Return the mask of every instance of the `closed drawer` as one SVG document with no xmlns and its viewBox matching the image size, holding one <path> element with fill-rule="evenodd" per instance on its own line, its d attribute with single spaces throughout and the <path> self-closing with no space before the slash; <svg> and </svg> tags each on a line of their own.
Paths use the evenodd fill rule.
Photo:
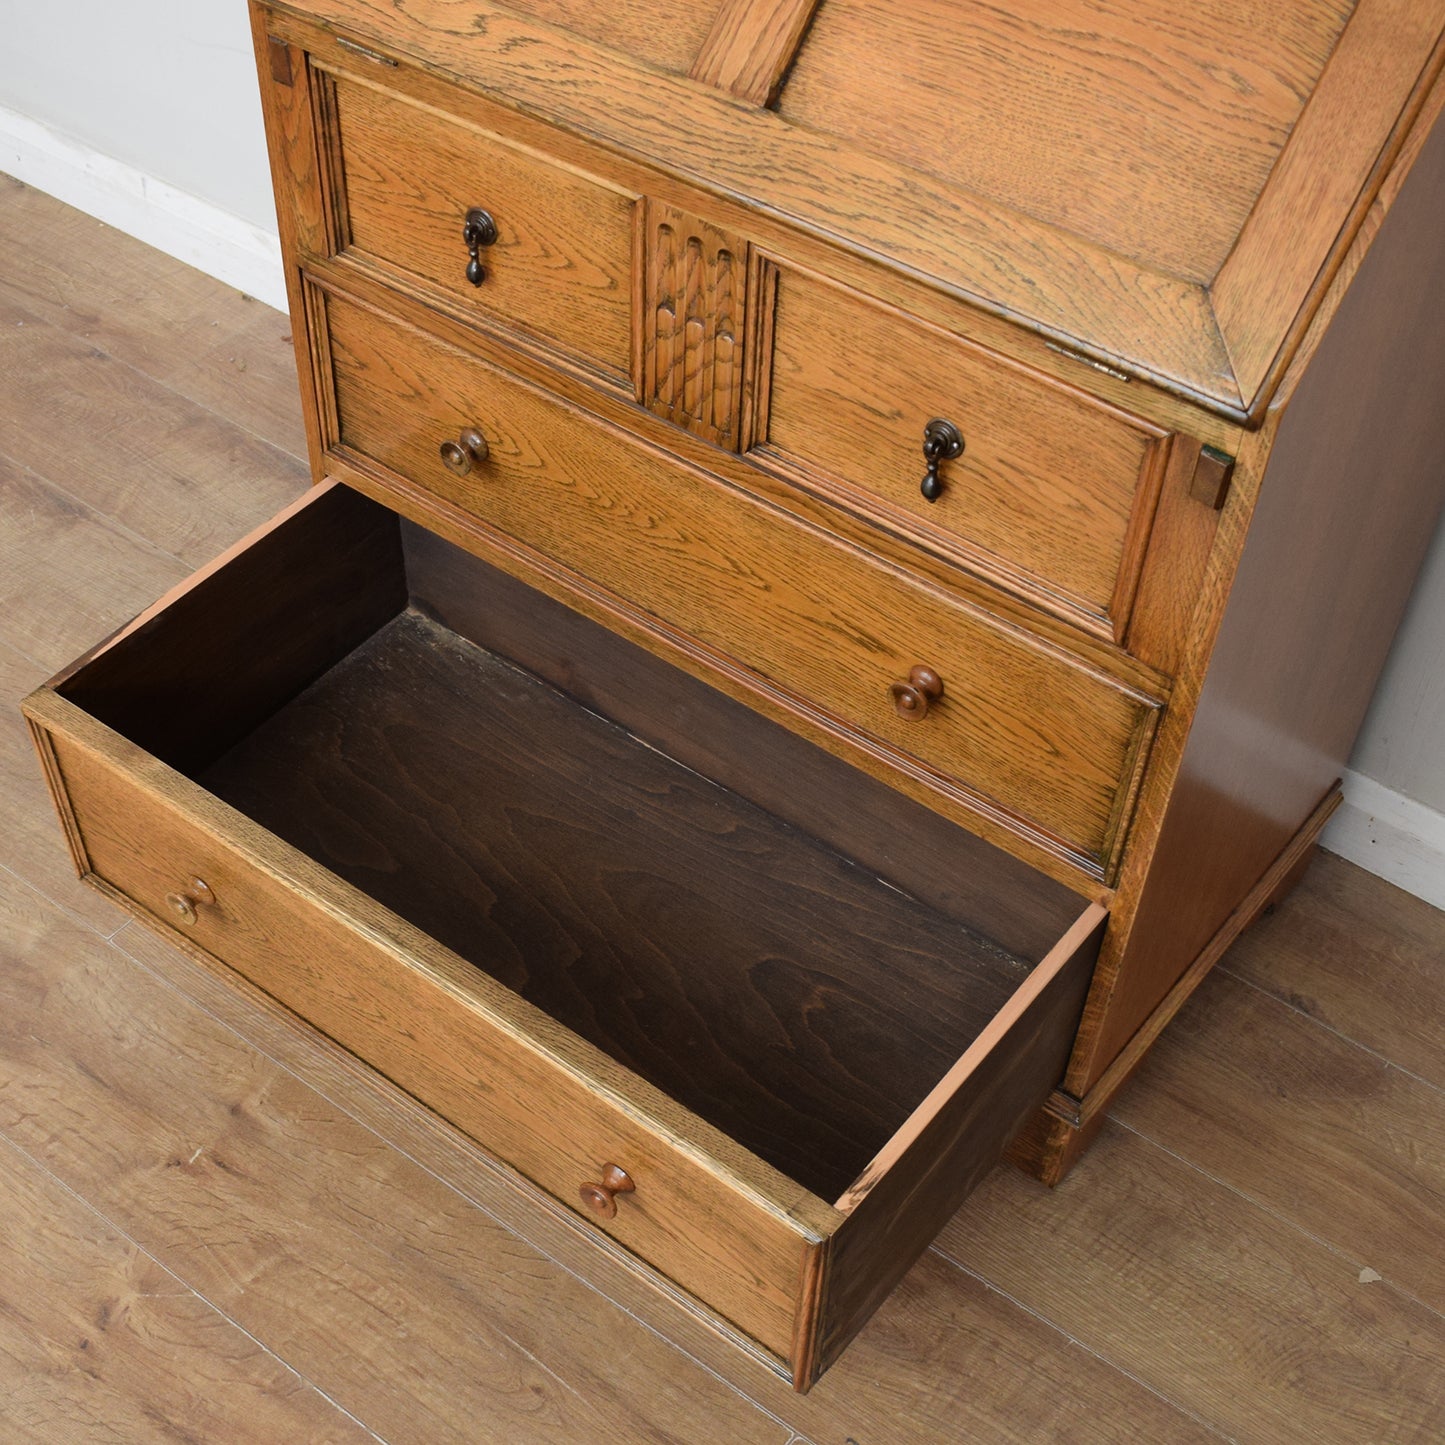
<svg viewBox="0 0 1445 1445">
<path fill-rule="evenodd" d="M 500 1161 L 675 1284 L 804 1388 L 845 1343 L 1058 1079 L 1076 1025 L 1104 913 L 1006 859 L 996 868 L 1014 953 L 980 940 L 993 906 L 986 883 L 965 917 L 942 913 L 848 862 L 834 845 L 718 786 L 469 640 L 464 613 L 496 615 L 488 569 L 460 552 L 439 564 L 436 538 L 414 547 L 392 513 L 337 485 L 321 488 L 26 701 L 80 870 L 152 923 L 237 970 L 468 1133 Z M 455 617 L 437 611 L 441 591 L 459 599 Z M 997 866 L 972 853 L 978 880 Z M 419 574 L 442 565 L 446 588 Z"/>
<path fill-rule="evenodd" d="M 393 283 L 422 293 L 465 319 L 511 330 L 590 366 L 631 391 L 631 282 L 636 198 L 608 183 L 358 79 L 322 72 L 335 160 L 332 179 L 342 255 L 382 269 Z M 475 248 L 481 272 L 477 285 L 467 278 L 472 252 L 463 233 L 472 210 L 483 210 L 494 224 L 496 236 Z"/>
<path fill-rule="evenodd" d="M 927 783 L 993 810 L 1102 877 L 1121 840 L 1131 793 L 1158 712 L 1154 701 L 1070 656 L 653 449 L 478 360 L 368 308 L 332 295 L 325 301 L 340 454 L 368 458 L 727 656 L 876 752 L 880 748 Z M 894 697 L 919 667 L 942 679 L 942 698 L 905 716 Z M 475 430 L 487 453 L 473 462 L 457 454 L 457 438 Z M 444 444 L 464 471 L 452 471 L 440 454 Z"/>
<path fill-rule="evenodd" d="M 752 458 L 1104 636 L 1123 639 L 1159 487 L 1165 432 L 1085 394 L 838 285 L 786 266 L 772 266 L 768 274 L 776 292 L 770 354 L 758 358 L 766 378 Z M 935 418 L 953 424 L 964 446 L 960 455 L 939 461 L 935 500 L 923 496 L 925 430 Z"/>
</svg>

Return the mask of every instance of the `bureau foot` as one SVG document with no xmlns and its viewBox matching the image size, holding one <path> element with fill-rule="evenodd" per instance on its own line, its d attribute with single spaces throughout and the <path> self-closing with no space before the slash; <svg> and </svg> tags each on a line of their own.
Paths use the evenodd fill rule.
<svg viewBox="0 0 1445 1445">
<path fill-rule="evenodd" d="M 1251 925 L 1282 901 L 1302 879 L 1316 853 L 1319 834 L 1342 798 L 1337 784 L 1325 798 L 1140 1028 L 1081 1100 L 1058 1089 L 1012 1142 L 1005 1156 L 1018 1168 L 1051 1187 L 1059 1184 L 1093 1141 L 1106 1118 L 1108 1106 L 1140 1066 L 1156 1039 L 1226 950 Z"/>
</svg>

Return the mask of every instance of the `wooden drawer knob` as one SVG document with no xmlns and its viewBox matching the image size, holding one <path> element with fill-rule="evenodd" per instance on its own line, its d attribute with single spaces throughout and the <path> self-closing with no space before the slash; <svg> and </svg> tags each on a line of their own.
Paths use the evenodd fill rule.
<svg viewBox="0 0 1445 1445">
<path fill-rule="evenodd" d="M 930 502 L 936 502 L 943 491 L 943 483 L 939 473 L 942 461 L 958 458 L 964 450 L 964 439 L 957 426 L 945 419 L 936 418 L 928 422 L 924 430 L 923 453 L 927 466 L 920 488 L 923 497 Z"/>
<path fill-rule="evenodd" d="M 474 429 L 466 429 L 461 432 L 457 440 L 444 441 L 440 447 L 440 455 L 447 468 L 461 477 L 469 474 L 475 466 L 487 461 L 489 453 L 488 443 L 480 432 Z"/>
<path fill-rule="evenodd" d="M 938 701 L 943 695 L 944 688 L 942 678 L 931 669 L 920 665 L 912 668 L 907 681 L 892 683 L 890 690 L 896 711 L 904 720 L 915 721 L 925 718 L 931 703 Z"/>
<path fill-rule="evenodd" d="M 467 280 L 474 286 L 480 286 L 485 278 L 486 272 L 479 254 L 480 250 L 495 244 L 498 238 L 497 224 L 490 213 L 480 208 L 472 208 L 466 214 L 463 231 L 463 240 L 469 252 L 469 260 L 465 272 Z"/>
<path fill-rule="evenodd" d="M 592 1211 L 605 1218 L 615 1217 L 617 1208 L 615 1196 L 620 1193 L 629 1193 L 635 1191 L 635 1184 L 625 1170 L 614 1164 L 604 1164 L 600 1183 L 587 1182 L 582 1185 L 579 1191 L 582 1200 Z"/>
<path fill-rule="evenodd" d="M 213 906 L 216 901 L 213 892 L 203 880 L 193 877 L 185 890 L 168 894 L 165 901 L 172 914 L 181 921 L 187 924 L 195 924 L 197 917 L 197 908 L 201 906 Z"/>
</svg>

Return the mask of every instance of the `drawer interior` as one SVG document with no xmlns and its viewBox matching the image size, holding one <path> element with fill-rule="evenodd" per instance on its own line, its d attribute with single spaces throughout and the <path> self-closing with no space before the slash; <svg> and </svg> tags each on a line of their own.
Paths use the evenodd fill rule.
<svg viewBox="0 0 1445 1445">
<path fill-rule="evenodd" d="M 842 1197 L 1079 916 L 1081 899 L 701 683 L 357 494 L 335 485 L 72 669 L 56 686 L 63 696 L 384 904 L 824 1200 Z"/>
</svg>

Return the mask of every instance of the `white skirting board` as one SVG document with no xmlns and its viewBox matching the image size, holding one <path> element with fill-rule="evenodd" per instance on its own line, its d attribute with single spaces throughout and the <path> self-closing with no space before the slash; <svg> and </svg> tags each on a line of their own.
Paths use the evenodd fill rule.
<svg viewBox="0 0 1445 1445">
<path fill-rule="evenodd" d="M 1439 908 L 1445 908 L 1445 816 L 1363 775 L 1347 771 L 1343 784 L 1344 801 L 1321 835 L 1322 846 Z"/>
<path fill-rule="evenodd" d="M 278 236 L 63 135 L 26 116 L 0 107 L 0 169 L 47 193 L 282 311 L 287 306 Z M 1323 846 L 1438 907 L 1445 908 L 1445 816 L 1362 775 L 1346 773 L 1343 802 L 1322 837 Z"/>
<path fill-rule="evenodd" d="M 22 114 L 0 107 L 0 169 L 35 187 L 279 310 L 286 310 L 284 274 L 277 235 L 101 153 Z"/>
</svg>

